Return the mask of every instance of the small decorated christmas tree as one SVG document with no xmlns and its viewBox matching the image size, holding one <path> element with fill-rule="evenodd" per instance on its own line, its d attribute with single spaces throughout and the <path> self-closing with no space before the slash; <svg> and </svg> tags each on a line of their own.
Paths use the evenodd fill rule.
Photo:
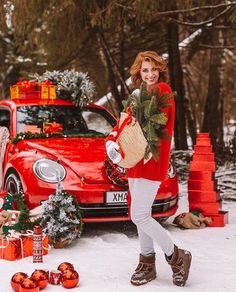
<svg viewBox="0 0 236 292">
<path fill-rule="evenodd" d="M 48 200 L 42 203 L 44 210 L 43 217 L 41 223 L 44 229 L 44 231 L 49 237 L 49 243 L 53 245 L 56 248 L 60 248 L 69 245 L 72 241 L 80 236 L 82 231 L 82 223 L 80 211 L 79 206 L 75 197 L 71 195 L 67 192 L 62 189 L 62 185 L 59 179 L 58 181 L 56 191 L 55 193 L 49 196 Z"/>
</svg>

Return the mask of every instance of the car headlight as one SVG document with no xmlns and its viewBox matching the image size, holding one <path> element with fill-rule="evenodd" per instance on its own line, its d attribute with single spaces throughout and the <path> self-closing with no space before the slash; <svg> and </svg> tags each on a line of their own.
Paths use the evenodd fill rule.
<svg viewBox="0 0 236 292">
<path fill-rule="evenodd" d="M 58 182 L 58 178 L 60 178 L 60 182 L 61 181 L 65 178 L 66 172 L 63 166 L 58 163 L 58 162 L 48 159 L 40 159 L 36 161 L 33 166 L 33 170 L 36 176 L 40 179 L 46 182 L 50 183 L 54 183 Z"/>
</svg>

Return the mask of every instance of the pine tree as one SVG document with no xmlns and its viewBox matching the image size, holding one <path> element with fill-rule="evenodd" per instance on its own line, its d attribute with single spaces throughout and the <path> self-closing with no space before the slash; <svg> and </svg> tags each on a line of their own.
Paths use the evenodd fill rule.
<svg viewBox="0 0 236 292">
<path fill-rule="evenodd" d="M 151 153 L 154 159 L 158 160 L 158 146 L 160 142 L 160 138 L 171 139 L 164 129 L 167 122 L 167 118 L 161 110 L 163 108 L 170 107 L 170 99 L 172 98 L 172 94 L 166 92 L 161 95 L 158 89 L 148 94 L 147 85 L 143 81 L 139 94 L 134 94 L 130 95 L 126 101 L 123 101 L 124 108 L 130 107 L 133 115 L 139 123 L 143 131 L 143 133 L 148 143 L 145 154 L 145 158 L 148 158 L 149 154 Z"/>
<path fill-rule="evenodd" d="M 41 224 L 44 228 L 44 232 L 49 235 L 50 243 L 55 247 L 60 247 L 60 243 L 64 242 L 66 245 L 70 244 L 73 240 L 77 238 L 81 235 L 83 222 L 82 223 L 80 210 L 76 198 L 67 192 L 62 189 L 61 182 L 58 182 L 56 192 L 49 196 L 48 200 L 42 203 L 43 204 L 44 212 Z"/>
<path fill-rule="evenodd" d="M 40 75 L 36 74 L 33 76 L 37 82 L 50 81 L 56 86 L 57 95 L 61 98 L 66 100 L 70 100 L 81 107 L 86 105 L 92 102 L 93 97 L 95 89 L 94 83 L 90 79 L 87 73 L 79 72 L 73 70 L 69 70 L 59 71 L 53 70 L 55 71 L 47 71 Z"/>
</svg>

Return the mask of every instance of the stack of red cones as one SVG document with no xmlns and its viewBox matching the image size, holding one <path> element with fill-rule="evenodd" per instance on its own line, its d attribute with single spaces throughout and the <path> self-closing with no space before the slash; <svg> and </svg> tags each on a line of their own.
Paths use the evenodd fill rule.
<svg viewBox="0 0 236 292">
<path fill-rule="evenodd" d="M 207 226 L 216 227 L 221 227 L 225 226 L 228 222 L 228 211 L 221 211 L 222 203 L 219 192 L 217 189 L 217 181 L 215 178 L 215 173 L 216 167 L 214 154 L 212 148 L 211 141 L 208 133 L 198 133 L 197 138 L 196 144 L 194 147 L 194 153 L 192 159 L 190 163 L 190 170 L 188 184 L 188 189 L 189 207 L 190 211 L 196 210 L 201 212 L 205 216 L 212 218 L 212 222 Z"/>
</svg>

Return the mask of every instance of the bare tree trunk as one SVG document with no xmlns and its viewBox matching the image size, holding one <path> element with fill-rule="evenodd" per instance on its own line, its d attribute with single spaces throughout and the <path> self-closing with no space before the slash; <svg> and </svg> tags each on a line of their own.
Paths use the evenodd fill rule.
<svg viewBox="0 0 236 292">
<path fill-rule="evenodd" d="M 178 45 L 179 41 L 178 30 L 178 24 L 172 20 L 170 20 L 167 27 L 168 33 L 168 45 L 169 61 L 170 81 L 172 89 L 177 93 L 175 100 L 176 102 L 176 111 L 175 130 L 174 134 L 175 144 L 175 148 L 178 150 L 187 150 L 188 148 L 187 142 L 186 127 L 185 115 L 184 102 L 185 90 L 184 92 L 183 75 L 182 68 L 180 59 L 180 55 Z"/>
<path fill-rule="evenodd" d="M 222 35 L 220 30 L 212 30 L 212 47 L 210 57 L 209 74 L 208 93 L 205 105 L 204 113 L 204 117 L 202 129 L 203 132 L 209 132 L 211 137 L 214 148 L 216 152 L 220 153 L 224 147 L 223 132 L 223 119 L 224 103 L 223 90 L 222 92 L 223 84 L 223 66 L 222 62 L 223 58 L 223 50 L 214 48 L 214 46 L 222 46 Z"/>
<path fill-rule="evenodd" d="M 191 138 L 192 142 L 192 145 L 195 145 L 196 141 L 197 129 L 197 124 L 196 117 L 195 106 L 193 106 L 193 102 L 191 98 L 192 91 L 191 93 L 192 85 L 191 78 L 189 75 L 189 71 L 187 67 L 185 68 L 187 71 L 185 74 L 185 80 L 186 98 L 186 102 L 185 106 L 186 110 L 186 115 L 188 127 L 189 134 Z"/>
<path fill-rule="evenodd" d="M 120 22 L 119 39 L 119 56 L 120 62 L 119 67 L 121 76 L 124 81 L 125 79 L 125 72 L 124 70 L 125 66 L 124 49 L 125 38 L 124 25 L 124 19 L 122 15 L 122 9 L 120 12 Z M 125 88 L 123 83 L 121 83 L 121 88 L 120 93 L 121 91 L 121 96 L 122 100 L 125 98 L 126 92 Z"/>
<path fill-rule="evenodd" d="M 196 141 L 196 121 L 192 112 L 190 102 L 190 97 L 188 93 L 188 98 L 186 98 L 185 108 L 186 110 L 186 116 L 188 128 L 189 134 L 191 138 L 192 142 L 192 145 L 195 145 Z"/>
<path fill-rule="evenodd" d="M 123 107 L 122 102 L 120 95 L 120 93 L 118 89 L 118 85 L 116 81 L 117 80 L 116 77 L 113 64 L 112 65 L 112 61 L 109 55 L 108 49 L 104 41 L 104 35 L 100 30 L 98 34 L 99 43 L 102 49 L 103 54 L 106 65 L 108 72 L 108 76 L 110 87 L 111 92 L 115 99 L 118 106 L 119 111 L 121 111 Z"/>
</svg>

